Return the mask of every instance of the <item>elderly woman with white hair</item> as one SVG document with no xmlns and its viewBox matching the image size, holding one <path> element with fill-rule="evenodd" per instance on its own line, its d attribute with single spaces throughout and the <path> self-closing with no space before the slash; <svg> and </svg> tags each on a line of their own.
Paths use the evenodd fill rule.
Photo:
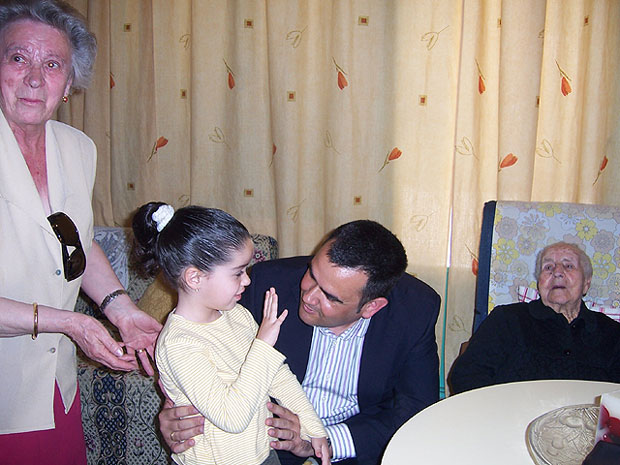
<svg viewBox="0 0 620 465">
<path fill-rule="evenodd" d="M 575 379 L 620 382 L 620 324 L 601 313 L 588 310 L 582 299 L 590 287 L 593 272 L 590 258 L 577 245 L 561 242 L 546 246 L 537 256 L 535 274 L 540 298 L 528 303 L 515 303 L 496 307 L 483 322 L 471 339 L 466 350 L 455 360 L 449 380 L 452 394 L 485 386 L 509 382 L 544 379 Z"/>
</svg>

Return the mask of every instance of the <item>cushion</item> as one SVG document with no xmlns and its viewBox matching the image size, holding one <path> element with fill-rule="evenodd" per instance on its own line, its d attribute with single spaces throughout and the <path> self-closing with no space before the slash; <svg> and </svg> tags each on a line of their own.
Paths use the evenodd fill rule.
<svg viewBox="0 0 620 465">
<path fill-rule="evenodd" d="M 128 287 L 129 279 L 128 260 L 130 247 L 133 237 L 131 230 L 127 228 L 112 227 L 94 226 L 94 239 L 100 246 L 109 260 L 113 270 L 124 288 Z"/>
<path fill-rule="evenodd" d="M 584 301 L 587 308 L 591 310 L 603 313 L 614 320 L 620 322 L 620 307 L 612 307 L 599 304 L 590 299 L 585 296 Z M 537 290 L 526 286 L 518 286 L 518 298 L 519 302 L 529 302 L 539 298 L 539 294 Z"/>
<path fill-rule="evenodd" d="M 176 307 L 178 297 L 176 290 L 172 289 L 165 279 L 162 273 L 159 273 L 153 282 L 147 288 L 137 304 L 140 309 L 154 318 L 161 323 L 164 324 L 168 314 L 172 309 Z"/>
</svg>

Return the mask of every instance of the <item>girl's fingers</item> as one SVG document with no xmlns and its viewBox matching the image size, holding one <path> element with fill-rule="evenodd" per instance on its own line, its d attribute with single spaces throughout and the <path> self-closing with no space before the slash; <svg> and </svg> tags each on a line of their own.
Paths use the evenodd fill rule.
<svg viewBox="0 0 620 465">
<path fill-rule="evenodd" d="M 284 323 L 283 322 L 286 318 L 288 314 L 288 310 L 286 309 L 284 310 L 283 310 L 282 314 L 277 318 L 277 322 L 280 324 Z"/>
<path fill-rule="evenodd" d="M 272 299 L 271 302 L 272 308 L 271 308 L 273 316 L 275 317 L 277 316 L 278 302 L 278 297 L 273 288 L 271 288 L 272 295 Z"/>
<path fill-rule="evenodd" d="M 278 298 L 274 288 L 270 288 L 266 293 L 265 297 L 264 308 L 264 318 L 270 320 L 276 320 L 277 316 Z"/>
<path fill-rule="evenodd" d="M 272 299 L 271 290 L 267 290 L 265 295 L 264 306 L 264 317 L 268 317 L 270 313 L 271 309 L 271 303 Z"/>
</svg>

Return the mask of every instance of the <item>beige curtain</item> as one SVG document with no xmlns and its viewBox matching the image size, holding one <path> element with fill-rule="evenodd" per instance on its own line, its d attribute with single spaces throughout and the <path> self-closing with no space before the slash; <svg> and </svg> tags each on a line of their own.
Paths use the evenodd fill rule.
<svg viewBox="0 0 620 465">
<path fill-rule="evenodd" d="M 619 87 L 616 75 L 620 67 L 620 1 L 547 0 L 465 2 L 463 21 L 454 167 L 453 225 L 451 247 L 451 263 L 444 338 L 444 362 L 447 370 L 458 353 L 460 343 L 469 338 L 473 319 L 472 304 L 475 293 L 472 262 L 476 259 L 483 203 L 489 199 L 555 201 L 619 205 L 617 186 L 620 173 L 617 166 L 619 148 Z"/>
<path fill-rule="evenodd" d="M 97 0 L 72 1 L 85 14 L 100 43 L 96 75 L 90 90 L 62 108 L 59 117 L 88 132 L 100 150 L 94 204 L 96 223 L 127 225 L 134 210 L 145 201 L 162 200 L 177 206 L 199 204 L 226 209 L 253 231 L 277 237 L 281 256 L 310 253 L 325 231 L 359 217 L 377 220 L 395 232 L 406 246 L 412 272 L 436 289 L 445 303 L 437 328 L 441 357 L 447 372 L 462 342 L 470 337 L 474 306 L 475 268 L 483 203 L 488 200 L 551 200 L 618 205 L 619 107 L 620 2 L 613 0 Z"/>
</svg>

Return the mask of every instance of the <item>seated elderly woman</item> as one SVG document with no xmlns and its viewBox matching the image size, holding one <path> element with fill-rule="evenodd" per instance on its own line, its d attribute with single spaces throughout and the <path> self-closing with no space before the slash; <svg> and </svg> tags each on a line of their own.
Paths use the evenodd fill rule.
<svg viewBox="0 0 620 465">
<path fill-rule="evenodd" d="M 455 360 L 449 380 L 452 394 L 480 387 L 508 382 L 543 379 L 576 379 L 620 382 L 620 324 L 601 313 L 588 310 L 582 299 L 590 287 L 593 272 L 590 258 L 576 245 L 559 242 L 544 248 L 537 256 L 535 273 L 540 299 L 527 303 L 517 303 L 498 306 L 492 311 L 472 337 L 466 350 Z"/>
</svg>

